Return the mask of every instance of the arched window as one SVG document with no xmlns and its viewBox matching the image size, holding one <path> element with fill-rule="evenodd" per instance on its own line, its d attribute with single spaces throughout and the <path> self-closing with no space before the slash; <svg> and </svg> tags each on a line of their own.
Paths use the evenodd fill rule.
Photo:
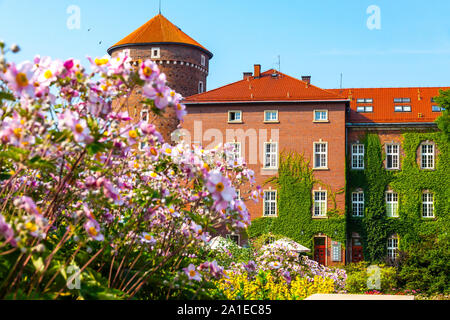
<svg viewBox="0 0 450 320">
<path fill-rule="evenodd" d="M 203 93 L 204 91 L 204 85 L 202 81 L 199 81 L 198 89 L 198 93 Z"/>
</svg>

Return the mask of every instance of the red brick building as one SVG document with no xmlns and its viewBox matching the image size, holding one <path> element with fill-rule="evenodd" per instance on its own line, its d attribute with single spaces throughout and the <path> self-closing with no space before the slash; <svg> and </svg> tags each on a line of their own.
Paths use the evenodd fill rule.
<svg viewBox="0 0 450 320">
<path fill-rule="evenodd" d="M 361 217 L 364 213 L 364 190 L 347 188 L 348 170 L 364 170 L 366 151 L 360 139 L 369 132 L 376 133 L 383 147 L 385 158 L 383 165 L 387 170 L 401 170 L 401 160 L 404 155 L 401 144 L 404 130 L 431 132 L 436 130 L 435 120 L 441 113 L 441 108 L 432 100 L 443 88 L 381 88 L 321 89 L 311 83 L 311 77 L 307 76 L 300 80 L 274 70 L 261 71 L 261 65 L 254 65 L 254 72 L 245 72 L 241 80 L 207 92 L 206 83 L 212 53 L 159 14 L 109 49 L 108 53 L 113 56 L 122 49 L 130 49 L 133 60 L 150 59 L 156 61 L 167 76 L 168 85 L 186 97 L 187 115 L 182 126 L 189 133 L 183 138 L 193 144 L 199 144 L 209 149 L 220 143 L 234 143 L 237 157 L 243 157 L 250 168 L 254 170 L 257 184 L 263 185 L 265 200 L 255 204 L 250 200 L 245 201 L 253 220 L 262 217 L 277 218 L 280 203 L 276 185 L 264 184 L 267 179 L 277 175 L 281 151 L 293 151 L 304 156 L 319 183 L 314 184 L 311 191 L 310 220 L 331 223 L 330 211 L 339 216 Z M 336 242 L 336 233 L 319 229 L 309 238 L 314 259 L 325 265 L 335 265 L 364 259 L 361 234 L 347 228 L 345 243 Z M 169 114 L 163 119 L 148 119 L 157 124 L 167 139 L 179 123 L 173 114 Z M 137 120 L 148 114 L 140 107 L 138 90 L 133 97 L 129 113 Z M 432 141 L 425 141 L 426 145 L 416 159 L 434 159 L 439 150 L 435 148 Z M 398 204 L 398 197 L 388 189 L 386 193 L 386 211 L 392 213 Z M 388 239 L 387 248 L 388 255 L 393 255 L 398 249 L 398 239 L 393 236 Z M 243 192 L 247 186 L 241 186 Z"/>
<path fill-rule="evenodd" d="M 338 214 L 346 215 L 346 206 L 353 206 L 353 202 L 358 203 L 358 196 L 346 205 L 347 195 L 343 192 L 346 188 L 346 160 L 351 170 L 364 169 L 364 152 L 358 142 L 367 131 L 377 132 L 382 145 L 400 143 L 404 128 L 416 130 L 436 130 L 434 120 L 442 113 L 432 98 L 438 95 L 441 88 L 390 88 L 325 90 L 312 85 L 310 76 L 299 80 L 274 70 L 262 72 L 259 65 L 254 65 L 254 73 L 244 73 L 241 80 L 207 92 L 188 97 L 184 102 L 189 112 L 182 126 L 192 134 L 188 138 L 193 143 L 208 148 L 222 142 L 236 143 L 238 156 L 242 156 L 255 172 L 257 184 L 263 185 L 268 178 L 277 174 L 280 153 L 284 150 L 303 154 L 313 170 L 315 176 L 327 189 L 315 184 L 311 191 L 311 219 L 328 219 L 327 211 L 337 209 Z M 319 233 L 314 235 L 313 257 L 326 266 L 364 259 L 358 233 L 350 232 L 340 254 L 341 260 L 333 259 L 333 234 Z M 278 200 L 276 187 L 267 184 L 264 188 L 265 200 L 256 204 L 251 201 L 246 201 L 253 220 L 262 217 L 277 217 Z M 362 155 L 362 162 L 358 163 L 358 153 Z M 401 149 L 400 154 L 396 162 L 400 163 Z M 354 155 L 357 159 L 351 164 Z"/>
</svg>

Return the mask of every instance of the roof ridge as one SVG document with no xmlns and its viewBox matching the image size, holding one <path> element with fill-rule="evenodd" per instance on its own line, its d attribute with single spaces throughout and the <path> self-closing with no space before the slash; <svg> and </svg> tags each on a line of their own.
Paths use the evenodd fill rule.
<svg viewBox="0 0 450 320">
<path fill-rule="evenodd" d="M 326 89 L 324 89 L 310 83 L 308 85 L 320 90 L 324 91 L 333 96 L 336 96 L 336 94 L 331 92 Z M 297 78 L 290 76 L 279 71 L 278 71 L 279 73 L 284 75 L 292 79 L 296 80 L 305 84 L 307 84 L 308 83 L 302 80 Z M 339 97 L 344 98 L 346 98 L 340 95 L 338 95 Z"/>
</svg>

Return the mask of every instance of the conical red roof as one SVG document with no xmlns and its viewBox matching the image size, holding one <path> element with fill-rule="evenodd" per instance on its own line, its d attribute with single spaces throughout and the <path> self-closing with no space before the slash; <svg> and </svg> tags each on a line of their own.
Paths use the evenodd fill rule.
<svg viewBox="0 0 450 320">
<path fill-rule="evenodd" d="M 108 49 L 108 53 L 111 53 L 115 48 L 122 47 L 129 45 L 159 43 L 173 43 L 184 44 L 198 47 L 207 53 L 211 59 L 212 53 L 177 27 L 161 14 L 158 14 L 146 23 Z"/>
</svg>

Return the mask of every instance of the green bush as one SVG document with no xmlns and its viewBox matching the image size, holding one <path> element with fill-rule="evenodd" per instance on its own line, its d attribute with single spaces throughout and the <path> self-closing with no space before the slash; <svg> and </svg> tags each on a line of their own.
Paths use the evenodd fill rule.
<svg viewBox="0 0 450 320">
<path fill-rule="evenodd" d="M 382 292 L 388 292 L 397 287 L 397 275 L 395 267 L 389 267 L 382 264 L 376 265 L 370 265 L 366 262 L 362 262 L 358 263 L 353 263 L 346 266 L 347 277 L 346 286 L 346 290 L 350 293 L 363 293 L 372 289 L 376 289 Z M 379 283 L 374 283 L 370 288 L 371 279 L 376 280 L 376 275 L 370 271 L 373 266 L 379 267 Z"/>
<path fill-rule="evenodd" d="M 404 257 L 399 261 L 398 272 L 398 277 L 400 285 L 408 289 L 420 290 L 422 292 L 429 294 L 443 293 L 450 294 L 449 280 L 450 274 L 450 240 L 448 234 L 443 234 L 438 237 L 430 236 L 426 237 L 422 235 L 420 244 L 409 250 L 404 253 Z"/>
</svg>

